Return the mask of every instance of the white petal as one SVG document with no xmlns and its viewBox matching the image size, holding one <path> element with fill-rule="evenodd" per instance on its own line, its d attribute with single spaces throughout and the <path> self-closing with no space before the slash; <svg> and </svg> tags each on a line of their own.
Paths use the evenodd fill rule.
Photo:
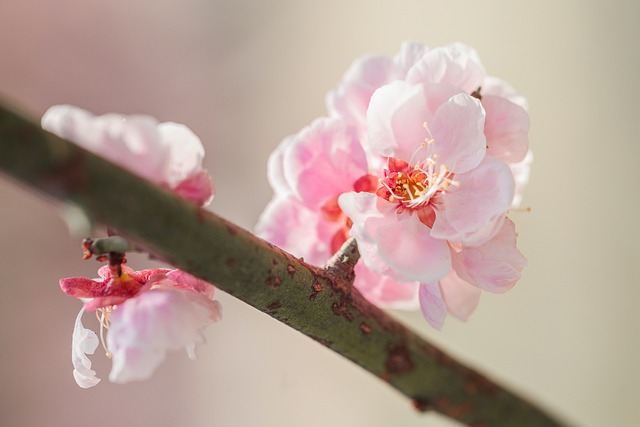
<svg viewBox="0 0 640 427">
<path fill-rule="evenodd" d="M 222 317 L 222 311 L 219 302 L 213 301 L 202 295 L 191 291 L 166 288 L 158 288 L 146 292 L 121 304 L 111 315 L 111 325 L 107 341 L 108 347 L 113 356 L 113 366 L 109 377 L 111 381 L 121 383 L 149 378 L 164 359 L 166 351 L 192 347 L 205 341 L 201 332 L 209 323 L 217 321 Z"/>
<path fill-rule="evenodd" d="M 73 375 L 78 385 L 83 388 L 88 388 L 96 385 L 101 381 L 96 377 L 96 373 L 91 368 L 92 364 L 86 354 L 94 354 L 99 344 L 99 340 L 96 334 L 92 331 L 85 328 L 81 322 L 81 318 L 85 310 L 83 307 L 79 313 L 76 319 L 72 339 L 72 363 L 74 367 Z"/>
<path fill-rule="evenodd" d="M 167 183 L 172 188 L 176 187 L 179 183 L 196 174 L 202 170 L 202 164 L 205 153 L 204 148 L 200 140 L 189 128 L 184 125 L 172 122 L 166 122 L 159 125 L 158 129 L 163 146 L 167 147 L 169 153 L 165 167 L 165 172 L 164 176 Z"/>
<path fill-rule="evenodd" d="M 439 284 L 436 282 L 434 283 L 424 283 L 420 285 L 419 294 L 420 307 L 424 317 L 431 326 L 438 330 L 442 329 L 447 313 L 447 308 L 444 301 Z"/>
</svg>

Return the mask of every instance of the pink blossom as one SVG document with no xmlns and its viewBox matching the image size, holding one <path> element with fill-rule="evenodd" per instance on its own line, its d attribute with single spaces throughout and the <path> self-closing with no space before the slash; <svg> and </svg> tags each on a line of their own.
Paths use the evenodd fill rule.
<svg viewBox="0 0 640 427">
<path fill-rule="evenodd" d="M 371 301 L 383 307 L 420 308 L 428 322 L 437 329 L 441 328 L 447 313 L 465 321 L 477 306 L 482 291 L 503 292 L 516 283 L 527 262 L 517 249 L 514 224 L 505 217 L 510 207 L 518 205 L 529 172 L 527 103 L 504 81 L 488 76 L 475 51 L 461 43 L 430 50 L 417 43 L 406 43 L 394 59 L 374 55 L 355 62 L 337 89 L 328 95 L 327 102 L 333 119 L 320 119 L 298 134 L 284 140 L 269 160 L 269 180 L 276 194 L 261 217 L 256 230 L 263 237 L 316 265 L 324 263 L 350 234 L 356 238 L 362 259 L 357 265 L 355 286 Z"/>
<path fill-rule="evenodd" d="M 437 328 L 441 327 L 447 311 L 464 319 L 476 305 L 479 292 L 471 290 L 468 284 L 494 292 L 508 288 L 518 280 L 525 261 L 515 247 L 515 234 L 504 217 L 513 200 L 514 182 L 510 167 L 498 158 L 486 154 L 484 110 L 478 99 L 465 94 L 455 94 L 442 103 L 440 88 L 427 84 L 413 84 L 397 81 L 377 90 L 370 102 L 367 116 L 368 142 L 371 148 L 388 159 L 380 178 L 381 185 L 375 194 L 350 192 L 340 196 L 339 205 L 353 223 L 351 234 L 356 238 L 365 264 L 372 270 L 400 281 L 420 281 L 419 300 L 427 321 Z"/>
<path fill-rule="evenodd" d="M 123 265 L 121 275 L 106 265 L 99 270 L 100 279 L 93 280 L 81 277 L 60 279 L 61 288 L 70 295 L 86 301 L 76 320 L 72 342 L 72 361 L 74 368 L 74 377 L 79 386 L 85 388 L 95 386 L 99 381 L 86 354 L 93 354 L 101 341 L 113 363 L 109 379 L 113 382 L 121 383 L 149 378 L 165 357 L 166 351 L 185 348 L 190 358 L 195 358 L 195 345 L 205 342 L 201 331 L 209 324 L 221 320 L 222 308 L 218 301 L 213 300 L 214 286 L 179 270 L 158 269 L 135 271 Z M 81 321 L 84 311 L 96 311 L 100 322 L 100 340 L 94 332 L 85 328 Z M 106 328 L 108 332 L 105 344 L 103 336 Z"/>
<path fill-rule="evenodd" d="M 339 117 L 360 130 L 364 146 L 372 164 L 377 161 L 376 156 L 370 152 L 367 140 L 367 112 L 371 98 L 377 89 L 396 80 L 405 81 L 411 84 L 424 84 L 430 87 L 430 102 L 438 105 L 455 94 L 462 93 L 471 94 L 480 99 L 486 114 L 484 129 L 487 147 L 486 155 L 498 157 L 510 165 L 519 163 L 519 171 L 524 172 L 520 177 L 529 176 L 523 170 L 529 163 L 521 163 L 528 151 L 528 138 L 529 122 L 526 99 L 517 93 L 514 88 L 502 80 L 488 75 L 475 49 L 461 43 L 456 43 L 432 49 L 418 43 L 403 43 L 400 51 L 393 59 L 383 56 L 367 56 L 355 61 L 346 73 L 337 88 L 327 96 L 327 106 L 332 116 Z M 525 182 L 521 180 L 514 195 L 514 206 L 518 205 Z"/>
<path fill-rule="evenodd" d="M 135 115 L 126 116 L 115 114 L 96 116 L 85 110 L 69 105 L 57 105 L 50 108 L 42 117 L 42 127 L 59 136 L 65 138 L 98 155 L 150 181 L 174 191 L 181 196 L 201 206 L 207 205 L 213 197 L 214 189 L 211 180 L 202 166 L 204 155 L 204 149 L 198 137 L 184 125 L 171 122 L 159 123 L 151 116 Z"/>
<path fill-rule="evenodd" d="M 256 226 L 256 234 L 312 264 L 323 265 L 348 238 L 351 222 L 338 205 L 338 196 L 349 191 L 376 191 L 378 184 L 368 172 L 366 157 L 355 129 L 338 119 L 323 118 L 317 120 L 299 133 L 285 139 L 272 154 L 269 161 L 268 176 L 275 193 L 273 199 L 264 210 Z M 360 290 L 366 298 L 380 306 L 398 308 L 417 308 L 418 282 L 399 283 L 390 277 L 383 277 L 367 268 L 362 262 L 356 266 L 356 277 L 354 286 Z"/>
</svg>

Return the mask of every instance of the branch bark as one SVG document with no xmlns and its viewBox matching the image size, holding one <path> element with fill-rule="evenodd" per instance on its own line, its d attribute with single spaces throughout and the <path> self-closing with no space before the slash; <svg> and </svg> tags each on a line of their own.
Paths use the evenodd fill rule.
<svg viewBox="0 0 640 427">
<path fill-rule="evenodd" d="M 151 254 L 179 268 L 215 284 L 219 288 L 308 336 L 374 374 L 409 398 L 418 410 L 434 410 L 471 426 L 560 426 L 565 425 L 534 405 L 452 358 L 364 299 L 359 292 L 351 287 L 354 266 L 359 257 L 355 242 L 347 242 L 341 251 L 323 268 L 312 266 L 210 212 L 204 210 L 80 148 L 41 129 L 39 125 L 0 105 L 0 168 L 6 173 L 57 199 L 79 205 L 92 221 L 114 228 Z"/>
</svg>

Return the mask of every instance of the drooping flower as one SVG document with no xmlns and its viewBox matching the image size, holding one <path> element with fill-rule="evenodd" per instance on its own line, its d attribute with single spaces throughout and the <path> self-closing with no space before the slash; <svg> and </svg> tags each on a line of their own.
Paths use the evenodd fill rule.
<svg viewBox="0 0 640 427">
<path fill-rule="evenodd" d="M 174 191 L 179 195 L 201 206 L 209 204 L 214 194 L 213 184 L 209 176 L 202 166 L 204 155 L 204 149 L 198 137 L 184 125 L 172 122 L 159 123 L 151 116 L 135 115 L 126 116 L 115 114 L 96 116 L 85 110 L 69 105 L 57 105 L 50 108 L 43 116 L 42 123 L 43 128 L 117 164 L 126 169 L 150 181 Z"/>
<path fill-rule="evenodd" d="M 113 382 L 121 383 L 149 378 L 165 357 L 166 351 L 184 348 L 191 359 L 195 357 L 195 345 L 205 342 L 201 331 L 208 325 L 221 319 L 222 311 L 220 303 L 213 299 L 214 286 L 179 270 L 157 269 L 137 271 L 122 265 L 120 274 L 113 267 L 105 266 L 99 270 L 100 279 L 91 279 L 80 277 L 60 279 L 60 285 L 64 292 L 86 302 L 77 317 L 72 340 L 72 361 L 74 368 L 74 377 L 79 386 L 86 388 L 94 386 L 100 381 L 91 367 L 91 363 L 86 354 L 93 354 L 101 341 L 113 363 L 109 379 Z M 81 321 L 84 311 L 95 311 L 100 323 L 100 341 L 94 332 L 85 328 Z M 106 329 L 108 333 L 105 343 L 104 333 Z"/>
</svg>

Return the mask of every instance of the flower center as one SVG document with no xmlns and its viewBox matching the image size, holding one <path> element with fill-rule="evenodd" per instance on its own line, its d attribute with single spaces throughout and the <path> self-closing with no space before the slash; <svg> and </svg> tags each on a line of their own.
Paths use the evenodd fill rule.
<svg viewBox="0 0 640 427">
<path fill-rule="evenodd" d="M 447 166 L 438 162 L 438 155 L 435 154 L 412 166 L 406 161 L 389 157 L 387 167 L 384 171 L 384 177 L 380 179 L 380 186 L 376 193 L 380 197 L 392 203 L 398 202 L 398 208 L 416 210 L 427 206 L 438 193 L 445 193 L 450 186 L 457 186 L 458 182 L 454 181 L 454 175 Z"/>
</svg>

